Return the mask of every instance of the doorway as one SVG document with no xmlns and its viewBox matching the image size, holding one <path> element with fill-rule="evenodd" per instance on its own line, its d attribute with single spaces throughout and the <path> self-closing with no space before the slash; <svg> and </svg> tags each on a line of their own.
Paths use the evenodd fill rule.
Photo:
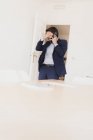
<svg viewBox="0 0 93 140">
<path fill-rule="evenodd" d="M 37 80 L 38 80 L 38 73 L 39 75 L 38 70 L 38 60 L 41 53 L 41 52 L 36 51 L 35 48 L 36 45 L 39 40 L 43 35 L 44 34 L 46 29 L 52 26 L 56 27 L 57 28 L 59 33 L 59 37 L 60 39 L 64 39 L 68 41 L 66 42 L 69 42 L 69 37 L 70 29 L 70 25 L 58 25 L 50 24 L 46 24 L 45 29 L 43 25 L 41 28 L 37 28 L 37 30 L 34 31 L 38 32 L 38 30 L 40 31 L 38 36 L 38 34 L 35 34 L 35 40 L 33 41 L 36 41 L 32 43 L 34 43 L 34 47 L 33 45 L 34 48 L 32 52 L 32 59 L 31 63 L 32 61 L 31 74 L 31 79 L 32 81 Z M 65 65 L 66 65 L 67 59 L 67 51 L 64 56 Z"/>
</svg>

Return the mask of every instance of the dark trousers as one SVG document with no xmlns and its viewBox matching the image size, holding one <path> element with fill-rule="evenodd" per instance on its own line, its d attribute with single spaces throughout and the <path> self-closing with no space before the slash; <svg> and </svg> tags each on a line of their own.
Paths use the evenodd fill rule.
<svg viewBox="0 0 93 140">
<path fill-rule="evenodd" d="M 59 78 L 55 70 L 55 67 L 53 66 L 46 65 L 42 65 L 40 69 L 39 76 L 38 80 L 39 78 L 39 80 L 52 79 L 59 79 Z"/>
</svg>

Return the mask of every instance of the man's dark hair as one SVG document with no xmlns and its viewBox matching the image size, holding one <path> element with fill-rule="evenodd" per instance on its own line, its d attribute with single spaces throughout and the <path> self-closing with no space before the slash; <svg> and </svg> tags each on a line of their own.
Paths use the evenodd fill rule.
<svg viewBox="0 0 93 140">
<path fill-rule="evenodd" d="M 59 34 L 57 28 L 53 27 L 50 27 L 47 29 L 46 30 L 47 33 L 48 31 L 52 33 L 58 37 Z"/>
</svg>

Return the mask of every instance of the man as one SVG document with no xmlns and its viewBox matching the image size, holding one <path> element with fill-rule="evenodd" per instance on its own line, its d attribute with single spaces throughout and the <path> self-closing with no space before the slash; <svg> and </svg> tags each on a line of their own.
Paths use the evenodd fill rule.
<svg viewBox="0 0 93 140">
<path fill-rule="evenodd" d="M 66 40 L 62 40 L 58 38 L 58 31 L 55 27 L 51 27 L 47 29 L 46 28 L 46 32 L 44 38 L 40 40 L 37 44 L 36 49 L 38 51 L 42 51 L 42 52 L 39 59 L 38 64 L 39 62 L 39 80 L 52 79 L 60 79 L 60 77 L 63 77 L 63 81 L 66 73 L 66 70 L 64 60 L 64 56 L 67 50 L 67 42 Z"/>
</svg>

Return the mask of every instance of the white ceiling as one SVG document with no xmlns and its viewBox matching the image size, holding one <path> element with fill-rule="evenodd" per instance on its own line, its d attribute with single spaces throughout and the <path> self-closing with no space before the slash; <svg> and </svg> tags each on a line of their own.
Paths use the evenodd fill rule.
<svg viewBox="0 0 93 140">
<path fill-rule="evenodd" d="M 60 2 L 61 3 L 70 2 L 74 2 L 78 1 L 76 2 L 81 1 L 90 1 L 88 0 L 35 0 L 33 1 L 41 2 L 45 2 L 49 3 L 47 2 L 52 3 L 59 3 Z"/>
<path fill-rule="evenodd" d="M 79 2 L 84 2 L 88 1 L 89 3 L 89 0 L 32 0 L 33 1 L 36 3 L 40 3 L 41 5 L 41 3 L 45 5 L 48 4 L 58 4 L 56 5 L 61 4 L 62 5 L 63 4 L 67 4 L 68 3 L 69 4 Z M 91 1 L 93 0 L 90 0 Z"/>
</svg>

